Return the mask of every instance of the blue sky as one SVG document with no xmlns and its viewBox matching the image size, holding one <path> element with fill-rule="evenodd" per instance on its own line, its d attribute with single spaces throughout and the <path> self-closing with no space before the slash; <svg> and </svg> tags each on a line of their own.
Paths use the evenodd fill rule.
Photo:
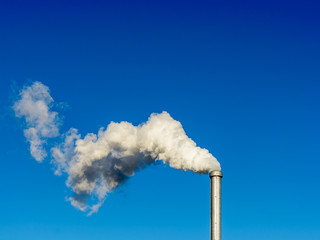
<svg viewBox="0 0 320 240">
<path fill-rule="evenodd" d="M 59 113 L 64 116 L 62 130 L 77 127 L 82 135 L 93 132 L 112 121 L 127 121 L 137 124 L 144 122 L 151 113 L 165 110 L 182 123 L 187 134 L 200 146 L 206 148 L 220 161 L 224 175 L 223 182 L 222 229 L 223 239 L 292 239 L 318 240 L 320 236 L 320 193 L 319 88 L 320 38 L 318 4 L 314 1 L 135 1 L 97 1 L 93 2 L 77 1 L 28 1 L 8 1 L 0 8 L 0 110 L 1 152 L 0 183 L 1 189 L 0 240 L 75 239 L 160 239 L 209 239 L 209 176 L 182 172 L 163 165 L 153 166 L 139 172 L 124 185 L 109 196 L 97 214 L 88 217 L 65 201 L 69 191 L 65 185 L 66 178 L 54 176 L 49 159 L 40 164 L 31 157 L 22 130 L 23 122 L 15 117 L 10 107 L 19 88 L 29 82 L 40 81 L 49 86 L 54 101 L 65 103 Z"/>
</svg>

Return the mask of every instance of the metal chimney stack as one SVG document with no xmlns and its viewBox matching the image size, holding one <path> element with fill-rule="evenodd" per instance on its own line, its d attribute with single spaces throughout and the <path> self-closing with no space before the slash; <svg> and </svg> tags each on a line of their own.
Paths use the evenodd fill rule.
<svg viewBox="0 0 320 240">
<path fill-rule="evenodd" d="M 221 179 L 223 175 L 221 171 L 214 171 L 209 174 L 210 178 L 211 186 L 211 224 L 210 228 L 211 236 L 211 240 L 221 240 Z"/>
</svg>

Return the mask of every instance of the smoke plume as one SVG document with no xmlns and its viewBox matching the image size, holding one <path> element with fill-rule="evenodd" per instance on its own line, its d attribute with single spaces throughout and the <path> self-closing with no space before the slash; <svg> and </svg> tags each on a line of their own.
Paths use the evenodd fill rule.
<svg viewBox="0 0 320 240">
<path fill-rule="evenodd" d="M 24 134 L 27 140 L 30 144 L 30 150 L 31 154 L 37 161 L 41 162 L 47 155 L 47 154 L 42 145 L 45 144 L 47 138 L 57 137 L 59 135 L 58 122 L 57 112 L 50 111 L 51 105 L 53 101 L 52 97 L 50 95 L 48 87 L 39 82 L 34 82 L 32 86 L 26 87 L 21 90 L 20 94 L 20 98 L 13 106 L 15 113 L 16 117 L 24 117 L 26 122 L 26 129 L 24 130 Z"/>
<path fill-rule="evenodd" d="M 55 167 L 55 175 L 67 174 L 67 185 L 73 190 L 73 196 L 68 199 L 73 206 L 90 214 L 97 211 L 106 198 L 107 194 L 111 192 L 137 171 L 157 161 L 161 161 L 168 164 L 172 167 L 186 171 L 191 170 L 197 173 L 208 173 L 214 170 L 220 170 L 220 164 L 207 150 L 199 147 L 186 135 L 180 122 L 175 120 L 166 111 L 159 114 L 151 114 L 147 122 L 136 126 L 128 122 L 122 122 L 118 123 L 112 122 L 105 128 L 101 128 L 97 134 L 90 133 L 82 138 L 77 129 L 72 128 L 61 136 L 62 141 L 51 148 L 51 162 Z M 47 156 L 43 146 L 47 138 L 59 136 L 57 113 L 52 111 L 50 106 L 53 102 L 47 87 L 38 81 L 29 86 L 24 88 L 20 93 L 20 97 L 13 107 L 17 117 L 24 117 L 26 122 L 25 136 L 30 144 L 31 155 L 38 161 L 42 161 Z"/>
</svg>

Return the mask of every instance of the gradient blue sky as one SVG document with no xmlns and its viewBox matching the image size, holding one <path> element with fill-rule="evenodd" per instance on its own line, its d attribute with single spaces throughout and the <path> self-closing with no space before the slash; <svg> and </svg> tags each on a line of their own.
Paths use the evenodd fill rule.
<svg viewBox="0 0 320 240">
<path fill-rule="evenodd" d="M 66 102 L 60 112 L 64 117 L 63 131 L 75 126 L 83 134 L 94 132 L 111 121 L 126 120 L 136 124 L 146 121 L 150 113 L 165 110 L 182 123 L 187 134 L 202 147 L 207 148 L 220 161 L 224 174 L 223 183 L 222 230 L 224 239 L 267 240 L 299 239 L 320 240 L 320 150 L 319 129 L 320 26 L 319 4 L 313 1 L 119 1 L 2 1 L 0 9 L 0 148 L 0 207 L 0 240 L 102 239 L 177 240 L 209 239 L 209 176 L 182 172 L 163 165 L 153 166 L 138 173 L 108 198 L 97 214 L 87 217 L 64 200 L 68 193 L 64 177 L 55 177 L 48 159 L 41 165 L 31 158 L 22 130 L 23 122 L 15 118 L 10 108 L 18 89 L 28 82 L 40 81 L 49 86 L 55 102 Z"/>
</svg>

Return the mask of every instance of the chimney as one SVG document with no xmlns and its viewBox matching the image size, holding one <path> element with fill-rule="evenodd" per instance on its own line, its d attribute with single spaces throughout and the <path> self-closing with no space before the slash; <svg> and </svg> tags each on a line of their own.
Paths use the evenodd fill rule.
<svg viewBox="0 0 320 240">
<path fill-rule="evenodd" d="M 211 224 L 210 228 L 211 240 L 221 240 L 221 179 L 223 175 L 221 171 L 213 171 L 208 175 L 210 176 L 211 188 Z"/>
</svg>

